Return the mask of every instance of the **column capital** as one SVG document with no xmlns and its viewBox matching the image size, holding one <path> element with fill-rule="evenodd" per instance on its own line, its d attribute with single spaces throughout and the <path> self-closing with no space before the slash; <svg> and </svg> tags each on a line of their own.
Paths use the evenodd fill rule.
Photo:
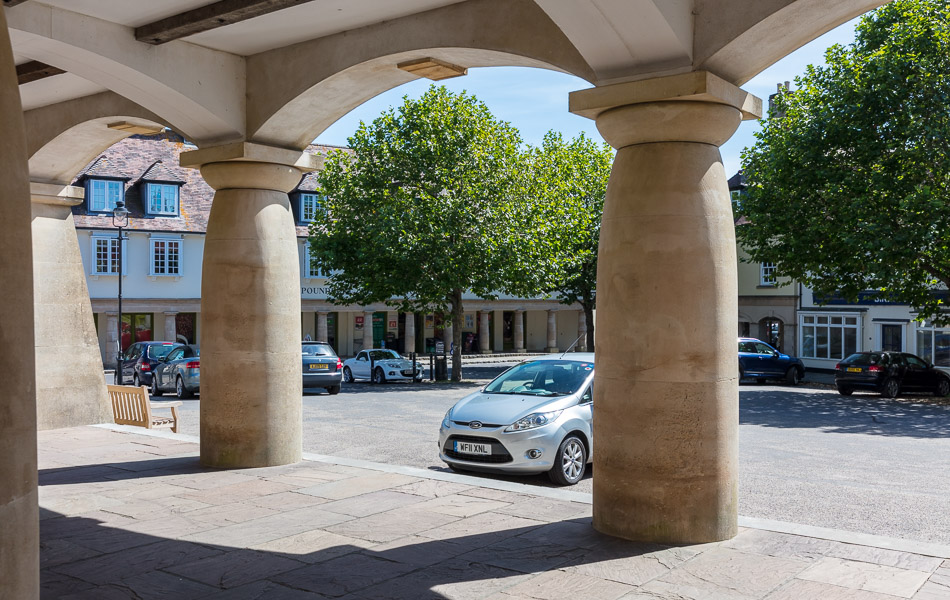
<svg viewBox="0 0 950 600">
<path fill-rule="evenodd" d="M 178 312 L 180 311 L 163 311 L 165 316 L 174 316 L 180 313 Z"/>
<path fill-rule="evenodd" d="M 60 184 L 43 183 L 31 181 L 30 186 L 31 202 L 35 204 L 44 204 L 56 206 L 70 207 L 78 205 L 82 203 L 84 199 L 84 188 L 80 187 Z"/>
<path fill-rule="evenodd" d="M 595 119 L 598 129 L 608 143 L 618 149 L 639 144 L 659 142 L 687 142 L 720 145 L 730 138 L 742 120 L 760 118 L 763 104 L 760 99 L 705 70 L 690 73 L 611 85 L 573 92 L 570 96 L 570 109 L 573 113 Z"/>
<path fill-rule="evenodd" d="M 214 190 L 231 189 L 260 189 L 287 192 L 292 191 L 305 173 L 319 169 L 323 159 L 307 152 L 247 142 L 238 142 L 229 144 L 204 148 L 180 154 L 180 166 L 187 168 L 199 168 L 204 179 Z"/>
</svg>

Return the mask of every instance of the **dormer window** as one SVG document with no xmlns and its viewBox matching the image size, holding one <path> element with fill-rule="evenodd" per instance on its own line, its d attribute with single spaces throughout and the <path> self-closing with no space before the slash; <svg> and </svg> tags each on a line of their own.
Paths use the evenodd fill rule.
<svg viewBox="0 0 950 600">
<path fill-rule="evenodd" d="M 300 221 L 303 223 L 309 223 L 315 220 L 324 210 L 323 202 L 325 197 L 311 193 L 301 193 L 299 197 L 300 199 Z"/>
<path fill-rule="evenodd" d="M 170 216 L 179 216 L 179 185 L 172 184 L 150 183 L 146 183 L 146 210 L 149 215 Z"/>
<path fill-rule="evenodd" d="M 92 212 L 110 212 L 115 208 L 117 200 L 118 201 L 124 198 L 124 182 L 120 180 L 90 179 L 88 182 L 88 209 Z"/>
</svg>

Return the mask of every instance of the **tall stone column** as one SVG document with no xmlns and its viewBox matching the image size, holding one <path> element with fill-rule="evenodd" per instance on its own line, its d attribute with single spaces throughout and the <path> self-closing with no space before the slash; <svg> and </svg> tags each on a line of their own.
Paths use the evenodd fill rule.
<svg viewBox="0 0 950 600">
<path fill-rule="evenodd" d="M 557 310 L 547 310 L 547 344 L 546 351 L 550 353 L 555 353 L 559 351 L 557 340 Z"/>
<path fill-rule="evenodd" d="M 316 331 L 317 341 L 327 342 L 329 338 L 328 329 L 328 312 L 322 311 L 317 311 L 317 324 Z"/>
<path fill-rule="evenodd" d="M 181 154 L 182 167 L 199 166 L 204 179 L 215 191 L 204 248 L 202 287 L 201 462 L 206 466 L 230 468 L 270 466 L 298 462 L 302 452 L 302 383 L 300 372 L 301 301 L 296 232 L 287 194 L 300 181 L 303 171 L 314 168 L 312 157 L 300 152 L 245 143 L 236 143 Z"/>
<path fill-rule="evenodd" d="M 577 332 L 578 340 L 576 347 L 578 352 L 587 352 L 587 332 L 588 334 L 587 326 L 586 315 L 583 309 L 578 312 L 578 328 Z"/>
<path fill-rule="evenodd" d="M 513 335 L 514 353 L 525 353 L 524 322 L 524 310 L 515 310 L 513 317 Z"/>
<path fill-rule="evenodd" d="M 175 311 L 165 311 L 164 314 L 165 318 L 164 327 L 164 339 L 167 341 L 177 342 L 177 332 L 176 317 L 178 313 Z"/>
<path fill-rule="evenodd" d="M 0 146 L 0 178 L 3 182 L 0 204 L 0 303 L 0 378 L 4 383 L 0 399 L 0 522 L 4 531 L 0 536 L 0 595 L 11 598 L 33 600 L 39 598 L 39 519 L 37 485 L 37 417 L 35 355 L 28 345 L 34 340 L 34 288 L 30 193 L 26 143 L 20 98 L 4 10 L 0 12 L 0 130 L 3 134 L 3 142 Z"/>
<path fill-rule="evenodd" d="M 105 354 L 106 360 L 106 364 L 110 364 L 112 367 L 117 368 L 116 358 L 119 351 L 118 312 L 106 312 L 106 336 L 107 340 Z"/>
<path fill-rule="evenodd" d="M 603 215 L 598 263 L 598 328 L 594 436 L 597 441 L 593 490 L 594 527 L 604 533 L 635 540 L 679 544 L 725 540 L 737 534 L 737 453 L 738 397 L 735 339 L 737 307 L 736 254 L 732 208 L 718 146 L 732 135 L 743 117 L 761 114 L 761 101 L 707 72 L 694 73 L 591 89 L 571 94 L 571 111 L 594 118 L 601 133 L 618 151 L 611 173 Z"/>
<path fill-rule="evenodd" d="M 416 352 L 416 340 L 415 317 L 414 313 L 405 313 L 404 338 L 404 352 L 407 354 Z"/>
<path fill-rule="evenodd" d="M 363 340 L 363 349 L 372 349 L 374 345 L 373 332 L 373 311 L 364 311 Z"/>
<path fill-rule="evenodd" d="M 481 354 L 488 354 L 492 351 L 490 349 L 489 312 L 487 311 L 481 311 L 479 314 L 479 350 Z"/>
<path fill-rule="evenodd" d="M 106 391 L 102 357 L 99 348 L 87 285 L 71 208 L 83 201 L 83 189 L 78 187 L 30 182 L 32 216 L 35 329 L 37 425 L 42 430 L 109 422 L 113 421 L 112 409 Z"/>
</svg>

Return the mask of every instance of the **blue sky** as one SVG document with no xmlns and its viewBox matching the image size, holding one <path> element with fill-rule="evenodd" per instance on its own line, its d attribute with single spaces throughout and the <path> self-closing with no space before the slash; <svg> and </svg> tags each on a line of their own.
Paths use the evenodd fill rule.
<svg viewBox="0 0 950 600">
<path fill-rule="evenodd" d="M 585 81 L 569 75 L 540 69 L 496 68 L 471 68 L 467 76 L 446 80 L 441 83 L 456 93 L 466 90 L 484 102 L 496 117 L 508 121 L 518 128 L 525 142 L 536 145 L 540 143 L 545 133 L 551 129 L 562 132 L 567 137 L 573 137 L 583 131 L 590 137 L 601 140 L 593 121 L 570 114 L 567 110 L 568 93 L 591 86 Z M 847 44 L 854 40 L 855 19 L 823 35 L 770 67 L 748 82 L 743 88 L 766 101 L 779 82 L 789 81 L 803 73 L 807 64 L 824 64 L 824 50 L 836 43 Z M 401 104 L 403 96 L 418 97 L 432 84 L 429 80 L 419 80 L 406 84 L 375 97 L 349 113 L 320 135 L 315 142 L 345 146 L 361 120 L 370 122 L 386 109 Z M 746 121 L 741 124 L 739 130 L 721 149 L 726 175 L 731 176 L 739 169 L 741 149 L 754 143 L 753 133 L 759 128 L 758 121 Z"/>
</svg>

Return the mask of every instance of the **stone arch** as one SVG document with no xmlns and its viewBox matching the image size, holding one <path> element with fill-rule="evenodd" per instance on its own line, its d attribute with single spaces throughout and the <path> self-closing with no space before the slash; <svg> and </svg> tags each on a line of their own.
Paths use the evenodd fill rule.
<svg viewBox="0 0 950 600">
<path fill-rule="evenodd" d="M 434 58 L 464 67 L 523 66 L 545 68 L 569 73 L 593 82 L 593 71 L 571 42 L 534 2 L 522 0 L 477 0 L 448 6 L 406 19 L 383 23 L 251 56 L 247 62 L 248 100 L 248 139 L 255 142 L 287 147 L 303 148 L 332 123 L 366 100 L 418 77 L 397 68 L 404 61 L 422 58 Z"/>
<path fill-rule="evenodd" d="M 135 103 L 113 92 L 104 92 L 51 106 L 38 108 L 24 113 L 31 180 L 36 182 L 66 184 L 73 180 L 80 170 L 104 150 L 124 138 L 133 135 L 130 131 L 108 127 L 114 123 L 121 122 L 148 127 L 172 127 L 158 116 Z"/>
<path fill-rule="evenodd" d="M 771 345 L 782 352 L 786 352 L 785 345 L 785 321 L 778 316 L 772 315 L 763 318 L 758 321 L 758 331 L 756 337 Z"/>
</svg>

